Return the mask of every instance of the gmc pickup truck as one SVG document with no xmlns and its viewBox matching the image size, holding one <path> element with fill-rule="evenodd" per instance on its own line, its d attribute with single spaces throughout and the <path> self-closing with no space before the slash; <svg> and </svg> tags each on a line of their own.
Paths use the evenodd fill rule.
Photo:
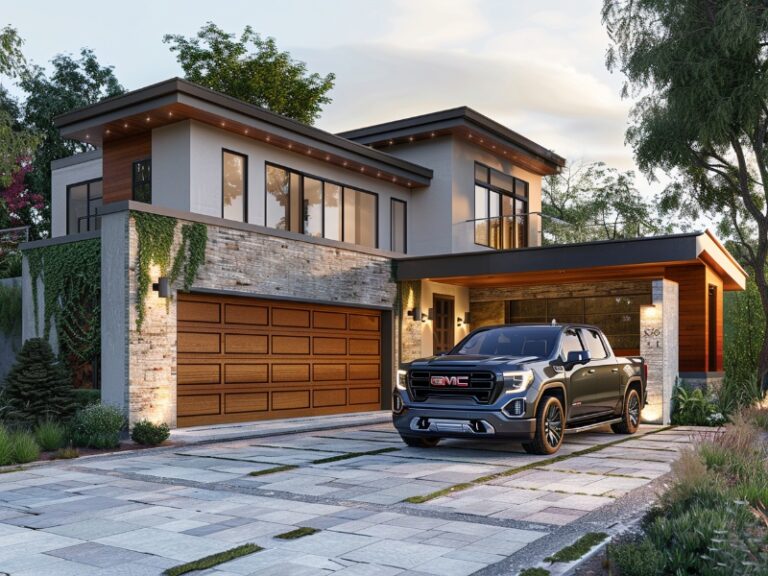
<svg viewBox="0 0 768 576">
<path fill-rule="evenodd" d="M 559 450 L 566 432 L 577 432 L 609 424 L 615 433 L 632 434 L 638 429 L 641 411 L 646 401 L 647 366 L 641 357 L 616 357 L 603 333 L 595 326 L 570 324 L 521 324 L 478 328 L 473 331 L 448 353 L 414 361 L 399 370 L 393 397 L 393 421 L 405 444 L 417 447 L 434 447 L 443 437 L 460 438 L 488 438 L 519 440 L 528 453 L 551 454 Z"/>
</svg>

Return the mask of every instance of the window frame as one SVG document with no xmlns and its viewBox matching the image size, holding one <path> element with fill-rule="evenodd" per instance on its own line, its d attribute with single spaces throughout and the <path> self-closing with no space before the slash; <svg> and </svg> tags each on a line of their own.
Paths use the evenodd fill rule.
<svg viewBox="0 0 768 576">
<path fill-rule="evenodd" d="M 102 208 L 103 206 L 103 177 L 99 177 L 69 184 L 66 187 L 66 235 L 76 234 L 94 231 L 98 229 L 98 228 L 91 229 L 90 222 L 91 218 L 90 211 L 90 205 L 92 200 L 102 200 Z M 80 230 L 74 232 L 70 230 L 70 206 L 71 188 L 86 185 L 86 218 L 87 228 L 84 232 L 78 231 Z M 91 199 L 91 184 L 96 183 L 97 182 L 102 182 L 102 193 L 100 197 Z M 94 214 L 94 217 L 99 217 L 99 214 Z"/>
<path fill-rule="evenodd" d="M 248 183 L 249 169 L 249 158 L 247 154 L 226 148 L 222 148 L 221 159 L 221 218 L 232 221 L 239 222 L 248 223 L 248 207 L 249 187 Z M 243 180 L 243 220 L 234 220 L 226 218 L 224 214 L 225 204 L 224 195 L 225 177 L 224 163 L 225 154 L 230 154 L 241 157 L 244 161 Z"/>
<path fill-rule="evenodd" d="M 518 246 L 517 224 L 516 220 L 518 212 L 515 211 L 517 204 L 521 202 L 525 207 L 525 211 L 519 214 L 525 215 L 527 223 L 530 189 L 529 182 L 496 169 L 475 160 L 474 164 L 473 177 L 474 183 L 472 204 L 474 212 L 473 240 L 475 245 L 499 250 L 516 249 L 527 247 L 527 241 L 525 246 Z M 503 223 L 504 216 L 503 211 L 503 201 L 504 197 L 512 198 L 513 202 L 513 212 L 512 216 L 515 220 L 512 246 L 504 246 Z M 500 187 L 491 184 L 492 176 L 494 172 L 512 179 L 512 191 Z M 476 212 L 478 187 L 484 189 L 485 195 L 485 202 L 487 213 L 484 217 L 480 218 Z M 492 218 L 499 221 L 499 238 L 501 246 L 495 248 L 492 244 L 492 233 L 491 222 Z M 487 243 L 478 242 L 477 223 L 481 220 L 487 224 Z M 488 215 L 491 211 L 491 192 L 499 195 L 497 209 L 499 216 L 493 218 Z M 525 188 L 525 197 L 521 196 L 515 193 L 518 183 L 522 183 Z M 485 171 L 485 180 L 478 179 L 478 171 Z"/>
<path fill-rule="evenodd" d="M 394 252 L 394 212 L 393 208 L 397 202 L 398 203 L 402 204 L 403 214 L 403 252 L 401 253 L 407 254 L 408 248 L 408 232 L 407 228 L 408 218 L 408 209 L 406 201 L 398 198 L 390 197 L 390 250 Z"/>
<path fill-rule="evenodd" d="M 564 345 L 565 343 L 565 339 L 568 334 L 568 332 L 573 331 L 574 334 L 579 342 L 581 347 L 579 351 L 588 351 L 583 341 L 579 328 L 575 327 L 570 327 L 563 330 L 560 341 L 558 345 L 558 353 L 563 361 L 567 360 L 567 356 Z"/>
<path fill-rule="evenodd" d="M 586 345 L 586 349 L 590 355 L 590 360 L 604 360 L 609 358 L 610 354 L 605 342 L 604 341 L 602 336 L 598 330 L 591 328 L 585 328 L 581 328 L 582 342 Z M 592 351 L 589 344 L 589 339 L 593 334 L 602 349 L 602 356 L 598 357 L 592 355 Z"/>
<path fill-rule="evenodd" d="M 151 156 L 142 159 L 136 160 L 132 162 L 132 174 L 131 197 L 132 201 L 139 201 L 136 198 L 136 165 L 142 163 L 149 162 L 149 169 L 150 177 L 149 182 L 150 200 L 148 204 L 152 205 L 152 160 Z M 147 202 L 140 201 L 145 204 Z"/>
<path fill-rule="evenodd" d="M 264 226 L 271 229 L 276 229 L 267 225 L 267 205 L 268 201 L 267 180 L 267 172 L 266 167 L 270 166 L 277 169 L 284 170 L 289 176 L 289 196 L 293 193 L 290 184 L 290 174 L 295 174 L 300 177 L 299 184 L 300 206 L 304 207 L 304 179 L 309 178 L 321 182 L 322 206 L 322 237 L 310 236 L 304 231 L 304 219 L 302 214 L 299 219 L 300 231 L 289 229 L 292 216 L 290 208 L 291 202 L 289 197 L 287 204 L 286 218 L 288 225 L 285 231 L 297 233 L 314 238 L 346 243 L 367 248 L 379 249 L 380 243 L 380 197 L 378 193 L 355 186 L 347 185 L 342 182 L 272 162 L 266 160 L 265 164 L 264 177 Z M 345 235 L 346 212 L 345 201 L 347 190 L 372 195 L 375 199 L 375 229 L 374 233 L 375 245 L 371 247 L 346 240 Z M 341 240 L 326 239 L 325 189 L 327 184 L 340 187 L 341 193 L 339 210 L 341 220 L 340 224 Z"/>
</svg>

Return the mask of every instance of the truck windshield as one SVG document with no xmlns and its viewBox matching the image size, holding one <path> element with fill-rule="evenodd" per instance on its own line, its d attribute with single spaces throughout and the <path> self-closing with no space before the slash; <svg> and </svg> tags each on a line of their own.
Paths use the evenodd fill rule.
<svg viewBox="0 0 768 576">
<path fill-rule="evenodd" d="M 471 335 L 450 352 L 454 355 L 522 356 L 527 357 L 547 358 L 551 355 L 556 345 L 561 328 L 548 326 L 507 326 L 485 330 L 482 330 Z"/>
</svg>

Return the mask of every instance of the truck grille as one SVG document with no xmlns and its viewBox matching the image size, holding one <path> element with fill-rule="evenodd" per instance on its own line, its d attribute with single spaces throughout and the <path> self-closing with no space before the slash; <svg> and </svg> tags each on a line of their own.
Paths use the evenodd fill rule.
<svg viewBox="0 0 768 576">
<path fill-rule="evenodd" d="M 414 401 L 421 402 L 425 401 L 429 398 L 471 398 L 480 404 L 491 404 L 497 396 L 496 378 L 494 373 L 485 371 L 461 372 L 437 370 L 414 370 L 409 374 L 408 383 L 409 390 Z M 433 377 L 442 377 L 450 379 L 455 377 L 461 379 L 461 385 L 449 384 L 436 386 L 431 383 Z"/>
</svg>

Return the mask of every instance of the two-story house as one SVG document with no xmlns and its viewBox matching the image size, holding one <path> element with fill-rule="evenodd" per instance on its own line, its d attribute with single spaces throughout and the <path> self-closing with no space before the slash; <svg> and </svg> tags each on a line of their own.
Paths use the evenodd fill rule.
<svg viewBox="0 0 768 576">
<path fill-rule="evenodd" d="M 523 321 L 582 321 L 601 326 L 619 354 L 644 354 L 650 365 L 650 402 L 643 416 L 650 421 L 668 420 L 673 381 L 678 376 L 699 382 L 722 377 L 722 294 L 744 288 L 745 273 L 710 232 L 563 245 L 542 245 L 541 179 L 563 168 L 564 158 L 469 108 L 458 108 L 334 135 L 175 78 L 64 115 L 56 120 L 63 136 L 92 144 L 95 150 L 52 163 L 52 239 L 29 244 L 27 248 L 101 238 L 101 385 L 103 401 L 123 407 L 132 423 L 142 418 L 183 426 L 386 409 L 399 362 L 448 350 L 472 329 L 486 324 Z M 177 218 L 176 245 L 185 222 L 206 226 L 205 259 L 189 291 L 182 291 L 178 281 L 166 292 L 155 266 L 152 281 L 159 284 L 144 302 L 137 302 L 137 272 L 142 243 L 135 221 L 142 212 Z M 25 266 L 25 339 L 41 331 L 30 311 L 31 281 Z M 137 306 L 145 317 L 138 327 Z"/>
</svg>

